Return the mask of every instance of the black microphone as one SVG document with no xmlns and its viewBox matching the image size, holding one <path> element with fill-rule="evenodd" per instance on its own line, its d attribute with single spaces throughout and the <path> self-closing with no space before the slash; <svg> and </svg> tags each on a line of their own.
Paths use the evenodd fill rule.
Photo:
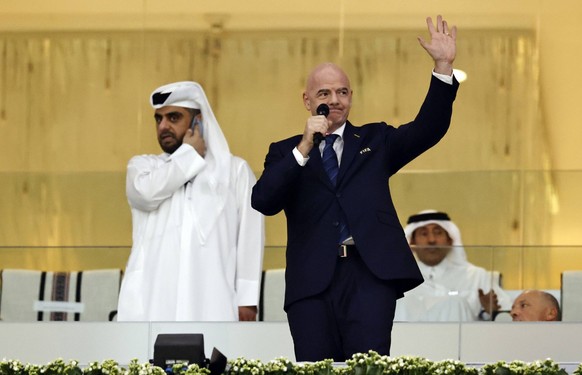
<svg viewBox="0 0 582 375">
<path fill-rule="evenodd" d="M 322 115 L 326 117 L 329 115 L 329 107 L 327 104 L 323 103 L 317 107 L 316 112 L 318 115 Z M 314 132 L 314 136 L 313 141 L 314 145 L 318 146 L 324 138 L 323 134 L 319 132 L 315 133 Z"/>
</svg>

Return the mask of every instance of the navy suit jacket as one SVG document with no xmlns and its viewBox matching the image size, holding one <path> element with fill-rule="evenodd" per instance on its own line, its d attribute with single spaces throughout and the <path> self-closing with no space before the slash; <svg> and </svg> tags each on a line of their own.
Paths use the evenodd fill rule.
<svg viewBox="0 0 582 375">
<path fill-rule="evenodd" d="M 394 207 L 389 188 L 389 178 L 406 164 L 438 142 L 445 134 L 449 126 L 458 83 L 455 79 L 451 86 L 433 77 L 425 100 L 414 121 L 396 128 L 383 123 L 372 123 L 357 128 L 347 121 L 343 135 L 344 147 L 336 187 L 332 186 L 322 164 L 319 148 L 315 146 L 310 153 L 308 163 L 303 167 L 298 164 L 292 151 L 300 142 L 302 135 L 298 135 L 270 145 L 266 158 L 264 172 L 252 190 L 252 207 L 266 215 L 274 215 L 284 210 L 287 219 L 286 280 L 285 307 L 300 299 L 315 295 L 325 290 L 331 281 L 338 258 L 339 219 L 341 210 L 347 219 L 349 229 L 362 259 L 372 273 L 380 279 L 392 281 L 399 295 L 419 285 L 423 280 L 406 239 Z"/>
</svg>

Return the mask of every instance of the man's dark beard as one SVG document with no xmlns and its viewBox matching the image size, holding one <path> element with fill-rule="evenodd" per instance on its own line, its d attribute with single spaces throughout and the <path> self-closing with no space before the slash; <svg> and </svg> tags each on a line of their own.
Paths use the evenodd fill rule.
<svg viewBox="0 0 582 375">
<path fill-rule="evenodd" d="M 162 135 L 161 133 L 159 140 L 159 144 L 163 151 L 169 154 L 173 154 L 182 144 L 182 139 L 177 139 L 174 134 L 170 133 L 163 133 Z M 177 141 L 171 145 L 164 145 L 163 143 L 165 134 L 169 134 L 173 140 Z"/>
</svg>

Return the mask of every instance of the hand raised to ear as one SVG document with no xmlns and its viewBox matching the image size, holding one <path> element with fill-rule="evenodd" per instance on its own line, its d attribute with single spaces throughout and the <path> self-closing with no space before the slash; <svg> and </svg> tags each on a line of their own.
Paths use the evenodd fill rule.
<svg viewBox="0 0 582 375">
<path fill-rule="evenodd" d="M 197 151 L 200 156 L 205 157 L 207 151 L 205 142 L 202 136 L 199 126 L 195 126 L 193 131 L 190 127 L 187 131 L 185 135 L 184 134 L 183 143 L 189 144 Z"/>
</svg>

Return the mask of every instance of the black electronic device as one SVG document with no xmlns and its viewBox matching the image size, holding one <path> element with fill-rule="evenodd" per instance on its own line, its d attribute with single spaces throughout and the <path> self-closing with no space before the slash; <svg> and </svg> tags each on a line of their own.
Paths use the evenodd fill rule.
<svg viewBox="0 0 582 375">
<path fill-rule="evenodd" d="M 154 344 L 154 354 L 153 365 L 164 369 L 166 373 L 171 374 L 173 365 L 181 363 L 187 365 L 196 364 L 202 368 L 208 368 L 212 375 L 220 375 L 225 372 L 227 364 L 227 357 L 223 355 L 220 351 L 214 348 L 210 359 L 206 358 L 204 352 L 204 339 L 202 334 L 159 334 Z"/>
<path fill-rule="evenodd" d="M 219 375 L 225 373 L 227 365 L 227 357 L 223 355 L 220 351 L 213 347 L 213 351 L 209 363 L 208 368 L 212 375 Z"/>
<path fill-rule="evenodd" d="M 175 364 L 179 363 L 192 364 L 197 364 L 201 367 L 206 367 L 206 358 L 204 352 L 204 340 L 202 334 L 159 334 L 156 339 L 154 346 L 154 355 L 153 364 L 164 369 L 171 367 Z"/>
<path fill-rule="evenodd" d="M 193 133 L 196 126 L 198 126 L 199 127 L 200 135 L 203 136 L 203 125 L 202 120 L 201 120 L 196 116 L 192 119 L 190 127 Z"/>
</svg>

